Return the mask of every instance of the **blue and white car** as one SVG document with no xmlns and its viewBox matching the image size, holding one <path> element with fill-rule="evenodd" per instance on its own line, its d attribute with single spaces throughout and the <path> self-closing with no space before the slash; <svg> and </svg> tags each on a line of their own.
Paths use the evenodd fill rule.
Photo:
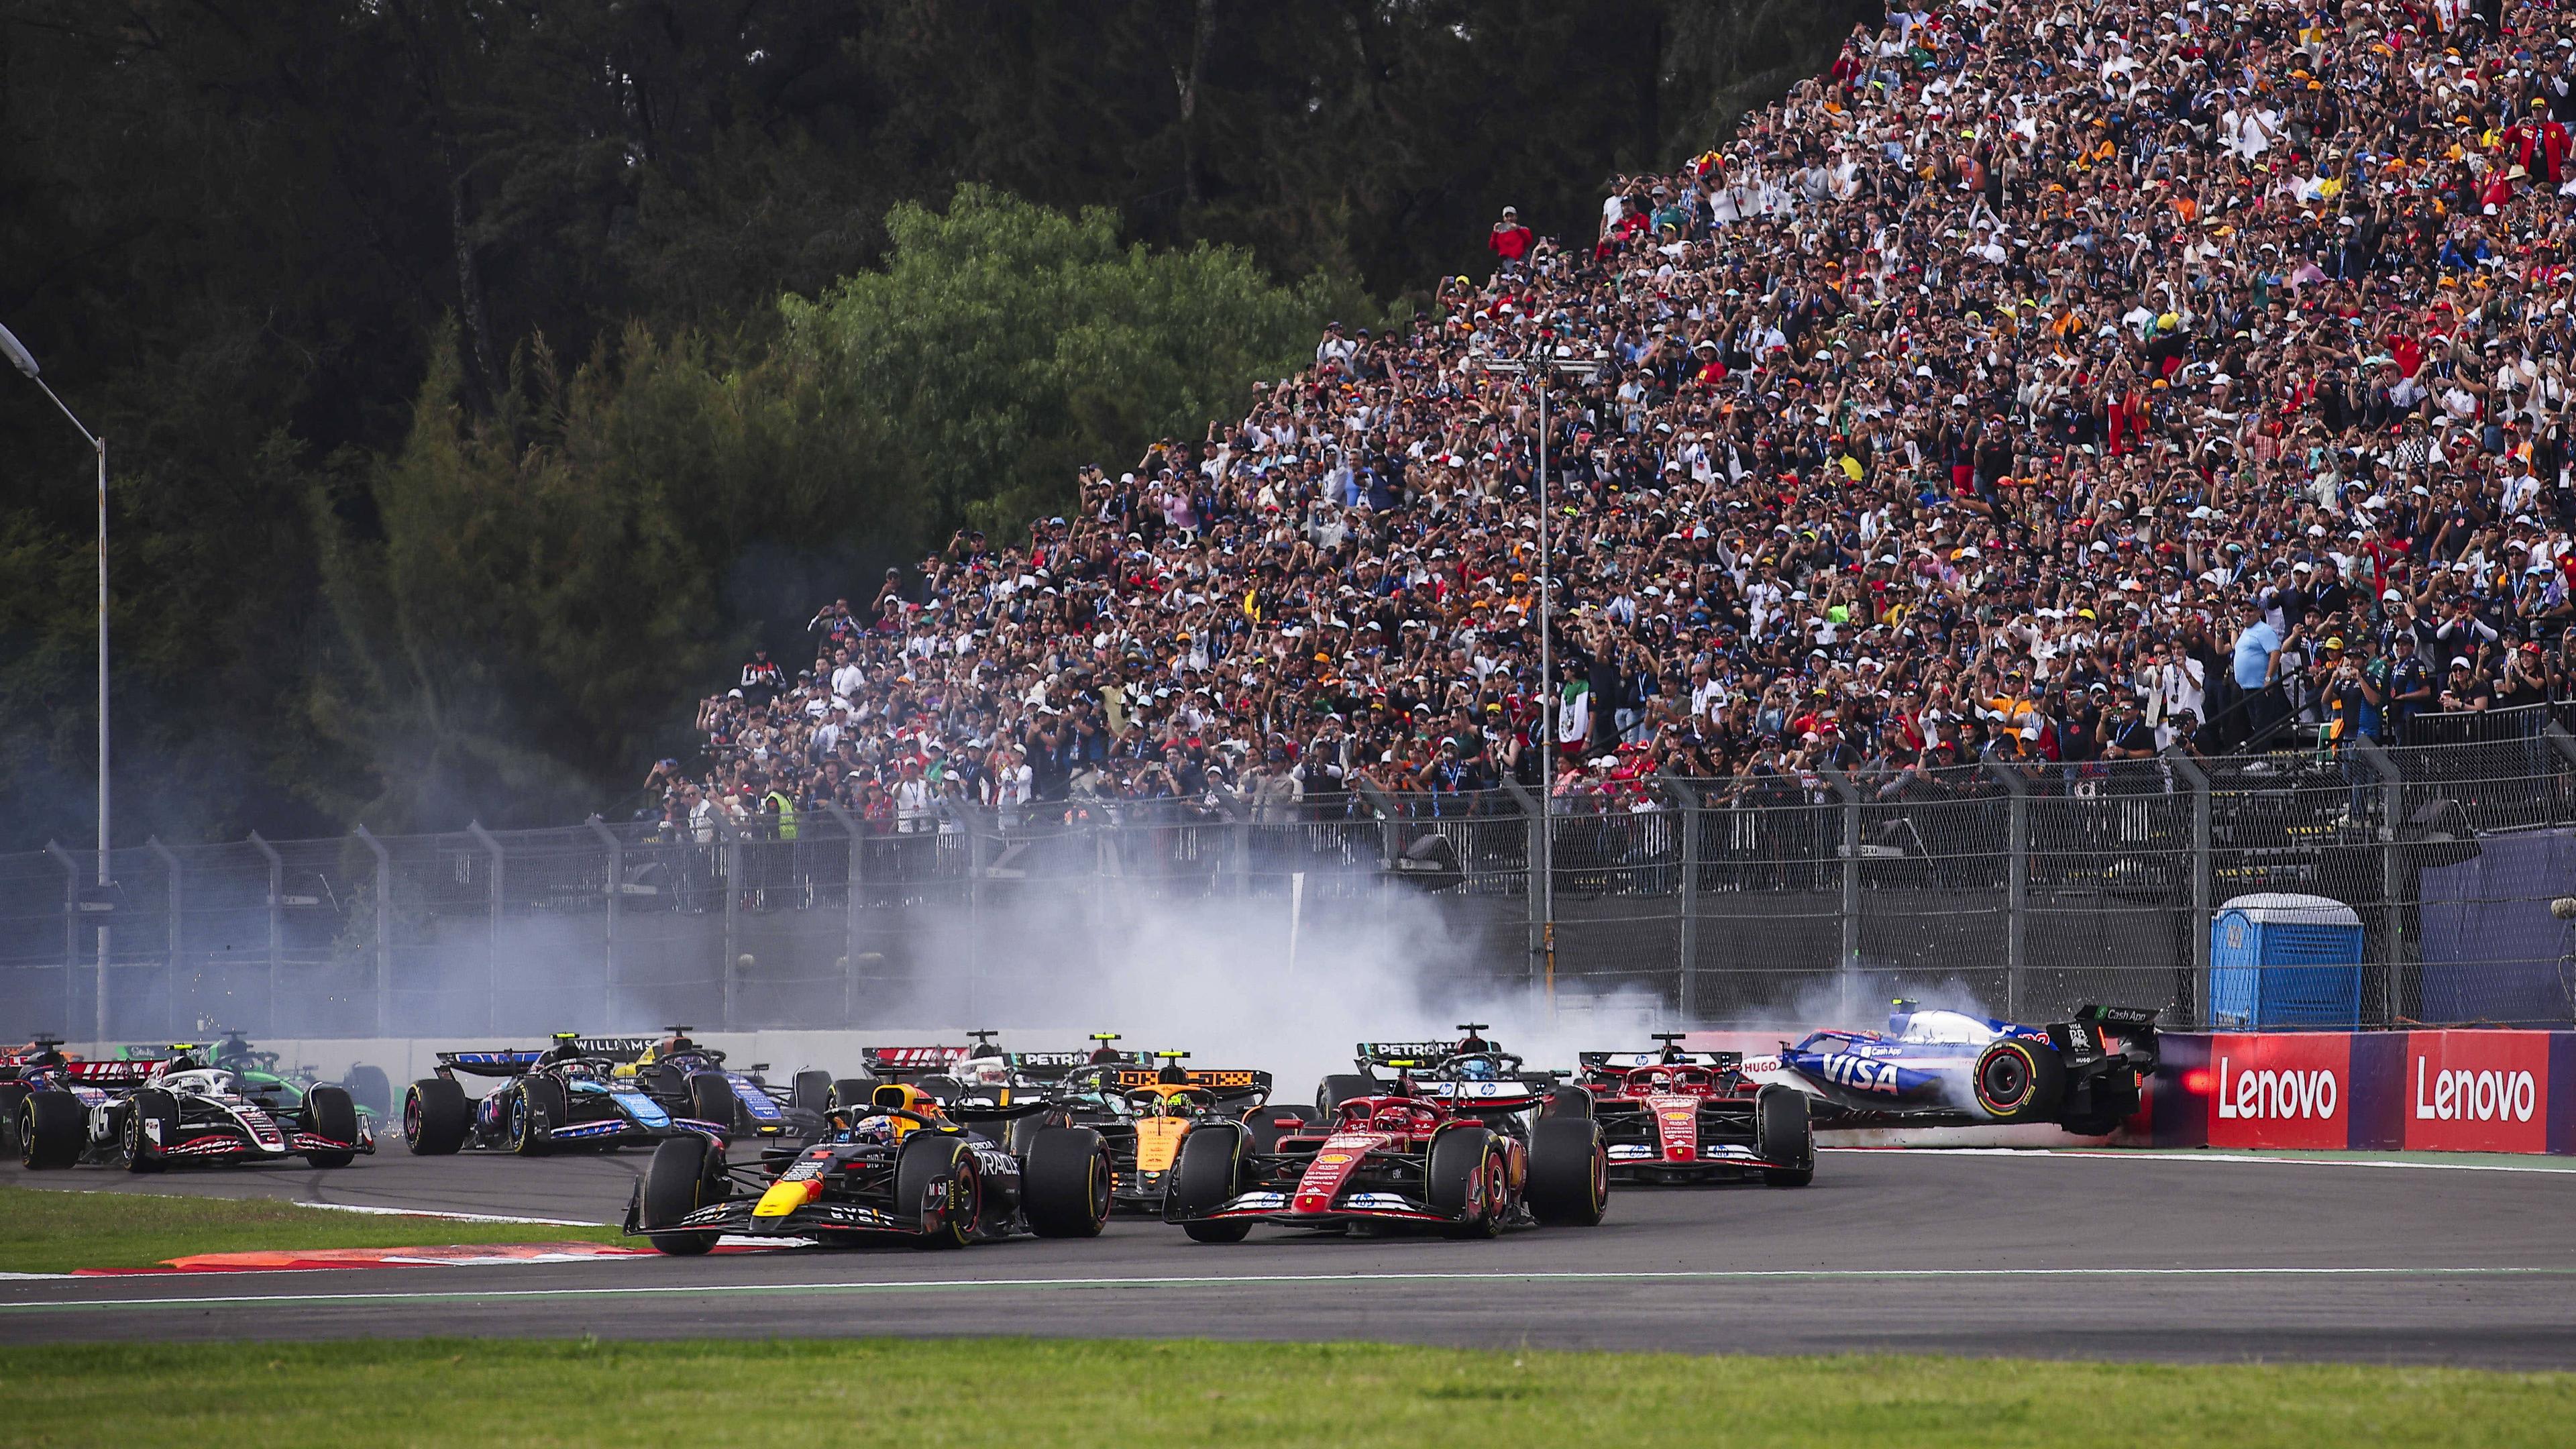
<svg viewBox="0 0 2576 1449">
<path fill-rule="evenodd" d="M 726 1053 L 691 1039 L 686 1026 L 672 1026 L 663 1039 L 644 1042 L 612 1070 L 615 1081 L 640 1087 L 667 1111 L 681 1118 L 725 1123 L 729 1132 L 756 1139 L 811 1141 L 825 1132 L 824 1114 L 831 1105 L 834 1080 L 828 1071 L 809 1069 L 797 1072 L 787 1087 L 773 1086 L 767 1079 L 768 1063 L 753 1063 L 747 1072 L 728 1067 Z M 632 1044 L 635 1039 L 617 1039 L 620 1045 Z"/>
<path fill-rule="evenodd" d="M 652 1040 L 589 1038 L 560 1033 L 553 1048 L 439 1052 L 435 1074 L 416 1081 L 406 1092 L 402 1109 L 403 1137 L 415 1155 L 448 1155 L 469 1148 L 506 1151 L 529 1156 L 559 1151 L 653 1144 L 680 1135 L 699 1135 L 721 1142 L 733 1132 L 729 1096 L 721 1119 L 687 1116 L 672 1112 L 633 1078 L 617 1076 Z M 498 1080 L 501 1085 L 478 1100 L 467 1096 L 459 1075 Z"/>
<path fill-rule="evenodd" d="M 2072 1020 L 2038 1027 L 1929 1008 L 1898 1000 L 1885 1031 L 1820 1030 L 1809 1034 L 1771 1059 L 1749 1058 L 1742 1067 L 1749 1078 L 1788 1081 L 1826 1104 L 1816 1115 L 1820 1126 L 1929 1125 L 2054 1122 L 2079 1135 L 2106 1135 L 2139 1109 L 2142 1082 L 2157 1064 L 2153 1010 L 2087 1005 Z"/>
</svg>

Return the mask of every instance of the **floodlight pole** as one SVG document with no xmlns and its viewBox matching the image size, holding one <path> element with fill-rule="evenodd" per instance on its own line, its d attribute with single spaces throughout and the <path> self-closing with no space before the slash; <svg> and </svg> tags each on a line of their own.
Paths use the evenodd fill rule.
<svg viewBox="0 0 2576 1449">
<path fill-rule="evenodd" d="M 35 359 L 6 327 L 0 327 L 0 352 L 41 389 L 92 447 L 96 462 L 97 604 L 97 829 L 96 884 L 103 888 L 111 883 L 110 831 L 111 825 L 109 675 L 110 645 L 109 635 L 107 446 L 103 438 L 91 432 L 42 378 Z M 102 920 L 96 935 L 94 1039 L 103 1051 L 109 1035 L 109 1000 L 108 977 L 111 927 Z"/>
</svg>

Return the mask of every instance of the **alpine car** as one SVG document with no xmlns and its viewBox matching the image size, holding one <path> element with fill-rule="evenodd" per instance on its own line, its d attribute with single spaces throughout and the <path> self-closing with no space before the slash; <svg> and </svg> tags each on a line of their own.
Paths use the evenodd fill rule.
<svg viewBox="0 0 2576 1449">
<path fill-rule="evenodd" d="M 729 1164 L 718 1146 L 702 1138 L 677 1138 L 660 1146 L 627 1207 L 625 1232 L 646 1237 L 663 1254 L 706 1253 L 721 1235 L 802 1239 L 836 1247 L 891 1239 L 947 1249 L 1029 1233 L 1047 1237 L 1095 1237 L 1107 1220 L 1112 1183 L 1108 1155 L 1098 1133 L 1079 1127 L 1041 1127 L 1018 1154 L 967 1128 L 1049 1112 L 1045 1100 L 990 1107 L 943 1103 L 912 1085 L 885 1082 L 862 1107 L 832 1109 L 826 1136 L 804 1147 L 772 1146 L 756 1168 Z"/>
<path fill-rule="evenodd" d="M 1747 1074 L 1790 1080 L 1829 1105 L 1826 1126 L 1921 1125 L 2052 1122 L 2081 1135 L 2105 1135 L 2140 1108 L 2142 1082 L 2156 1067 L 2158 1052 L 2153 1010 L 2087 1005 L 2070 1021 L 2035 1027 L 1927 1008 L 1899 999 L 1884 1032 L 1821 1030 L 1783 1048 L 1776 1059 L 1750 1059 L 1741 1065 Z"/>
<path fill-rule="evenodd" d="M 1640 1052 L 1579 1052 L 1580 1083 L 1559 1090 L 1553 1099 L 1559 1110 L 1587 1110 L 1602 1125 L 1611 1180 L 1624 1183 L 1702 1183 L 1755 1180 L 1784 1188 L 1810 1184 L 1816 1159 L 1804 1092 L 1784 1083 L 1754 1084 L 1743 1075 L 1741 1053 L 1680 1050 L 1681 1034 L 1656 1034 L 1659 1049 Z"/>
<path fill-rule="evenodd" d="M 502 1150 L 529 1157 L 567 1149 L 613 1149 L 630 1144 L 657 1143 L 682 1135 L 720 1141 L 732 1132 L 733 1104 L 729 1089 L 708 1117 L 676 1116 L 630 1078 L 620 1079 L 615 1070 L 654 1044 L 650 1039 L 586 1038 L 564 1033 L 546 1050 L 440 1051 L 434 1074 L 412 1083 L 403 1102 L 402 1129 L 407 1148 L 417 1156 L 449 1155 L 467 1148 Z M 502 1085 L 478 1100 L 467 1096 L 458 1074 L 501 1081 Z"/>
<path fill-rule="evenodd" d="M 344 1088 L 319 1085 L 285 1105 L 252 1095 L 233 1071 L 207 1065 L 197 1044 L 176 1044 L 164 1059 L 112 1059 L 22 1067 L 17 1084 L 27 1089 L 16 1105 L 21 1162 L 31 1170 L 118 1162 L 142 1174 L 185 1163 L 267 1163 L 300 1156 L 316 1168 L 338 1168 L 374 1151 L 374 1141 Z"/>
<path fill-rule="evenodd" d="M 669 1036 L 644 1046 L 631 1061 L 611 1068 L 614 1080 L 638 1086 L 667 1112 L 688 1119 L 726 1123 L 727 1129 L 754 1138 L 812 1139 L 824 1130 L 823 1114 L 829 1104 L 833 1078 L 824 1070 L 797 1071 L 788 1087 L 772 1086 L 766 1078 L 768 1063 L 754 1063 L 747 1073 L 726 1066 L 726 1053 L 691 1040 L 685 1025 L 666 1028 Z"/>
<path fill-rule="evenodd" d="M 1547 1112 L 1539 1089 L 1518 1080 L 1414 1081 L 1402 1076 L 1381 1091 L 1340 1099 L 1322 1120 L 1282 1130 L 1265 1151 L 1246 1124 L 1201 1121 L 1185 1137 L 1166 1191 L 1165 1218 L 1198 1242 L 1238 1242 L 1258 1223 L 1355 1231 L 1426 1230 L 1457 1238 L 1490 1238 L 1507 1229 L 1547 1224 L 1597 1225 L 1606 1209 L 1608 1158 L 1600 1125 L 1580 1112 Z"/>
</svg>

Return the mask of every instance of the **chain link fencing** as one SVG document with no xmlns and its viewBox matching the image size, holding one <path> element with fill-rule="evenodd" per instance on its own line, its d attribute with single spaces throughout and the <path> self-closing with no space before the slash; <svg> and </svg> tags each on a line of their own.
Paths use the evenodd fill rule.
<svg viewBox="0 0 2576 1449">
<path fill-rule="evenodd" d="M 2086 1002 L 2162 1007 L 2176 1025 L 2270 1027 L 2485 1023 L 2565 1026 L 2576 1017 L 2576 929 L 2549 908 L 2576 891 L 2576 738 L 2538 714 L 2450 743 L 2099 763 L 1643 782 L 1542 807 L 1528 793 L 1339 796 L 1300 804 L 1084 801 L 944 813 L 892 834 L 834 811 L 802 816 L 789 839 L 721 829 L 679 838 L 635 824 L 132 848 L 111 854 L 112 888 L 95 887 L 96 854 L 63 848 L 0 856 L 0 1034 L 173 1040 L 222 1026 L 274 1037 L 520 1035 L 563 1027 L 830 1028 L 1081 1020 L 1103 981 L 1155 982 L 1211 931 L 1250 933 L 1289 988 L 1370 989 L 1333 969 L 1355 961 L 1386 975 L 1391 1018 L 1413 997 L 1467 1002 L 1526 992 L 1554 1002 L 1619 1003 L 1675 1024 L 1866 1022 L 1896 995 L 2030 1021 L 2058 1020 Z"/>
</svg>

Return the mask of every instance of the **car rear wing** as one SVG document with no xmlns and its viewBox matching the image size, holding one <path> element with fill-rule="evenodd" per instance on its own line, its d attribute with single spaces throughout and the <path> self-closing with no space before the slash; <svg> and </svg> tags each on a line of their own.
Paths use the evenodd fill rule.
<svg viewBox="0 0 2576 1449">
<path fill-rule="evenodd" d="M 551 1048 L 501 1048 L 481 1050 L 439 1051 L 434 1054 L 440 1068 L 482 1077 L 523 1077 L 542 1063 Z M 644 1037 L 574 1038 L 574 1045 L 584 1057 L 619 1062 L 631 1062 L 657 1040 Z"/>
<path fill-rule="evenodd" d="M 1361 1065 L 1379 1067 L 1402 1065 L 1429 1067 L 1444 1061 L 1457 1051 L 1456 1041 L 1432 1042 L 1361 1042 L 1356 1044 L 1357 1060 Z"/>
<path fill-rule="evenodd" d="M 72 1081 L 83 1086 L 111 1090 L 138 1087 L 144 1084 L 155 1070 L 162 1066 L 169 1058 L 165 1056 L 151 1059 L 128 1058 L 68 1061 L 60 1070 Z"/>
<path fill-rule="evenodd" d="M 1270 1072 L 1252 1069 L 1191 1069 L 1181 1074 L 1183 1081 L 1166 1081 L 1162 1068 L 1140 1067 L 1119 1068 L 1108 1080 L 1118 1090 L 1132 1091 L 1162 1085 L 1185 1085 L 1206 1090 L 1220 1096 L 1267 1094 L 1273 1089 L 1274 1079 Z"/>
<path fill-rule="evenodd" d="M 2080 1065 L 2113 1053 L 2113 1039 L 2117 1039 L 2120 1051 L 2133 1055 L 2142 1055 L 2149 1066 L 2159 1057 L 2155 1020 L 2158 1014 L 2154 1009 L 2087 1005 L 2080 1008 L 2071 1022 L 2051 1024 L 2046 1028 L 2052 1043 L 2070 1063 Z"/>
<path fill-rule="evenodd" d="M 871 1076 L 888 1080 L 899 1080 L 905 1076 L 946 1073 L 967 1058 L 968 1048 L 961 1046 L 862 1047 L 861 1055 L 863 1064 Z"/>
<path fill-rule="evenodd" d="M 1528 1082 L 1507 1078 L 1489 1081 L 1414 1080 L 1411 1084 L 1411 1095 L 1443 1103 L 1454 1111 L 1471 1114 L 1517 1112 L 1539 1105 L 1544 1099 L 1544 1091 Z"/>
<path fill-rule="evenodd" d="M 1704 1052 L 1700 1051 L 1665 1053 L 1659 1051 L 1627 1052 L 1586 1051 L 1578 1053 L 1578 1064 L 1584 1072 L 1621 1072 L 1646 1067 L 1695 1067 L 1720 1071 L 1735 1070 L 1741 1066 L 1743 1053 L 1733 1051 Z"/>
<path fill-rule="evenodd" d="M 1143 1053 L 1117 1052 L 1113 1061 L 1094 1062 L 1091 1051 L 1063 1051 L 1059 1052 L 1006 1052 L 1001 1059 L 1007 1068 L 1020 1075 L 1037 1080 L 1060 1079 L 1086 1067 L 1097 1065 L 1125 1068 L 1140 1065 L 1146 1060 Z"/>
</svg>

